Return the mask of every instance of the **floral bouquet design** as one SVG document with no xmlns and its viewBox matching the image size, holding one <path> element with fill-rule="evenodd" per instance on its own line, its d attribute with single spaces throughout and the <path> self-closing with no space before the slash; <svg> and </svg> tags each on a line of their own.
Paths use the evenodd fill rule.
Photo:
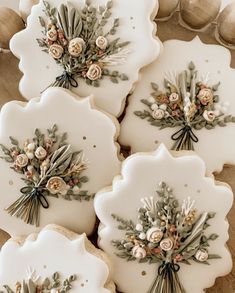
<svg viewBox="0 0 235 293">
<path fill-rule="evenodd" d="M 235 118 L 231 115 L 226 115 L 228 103 L 219 103 L 219 97 L 216 93 L 219 87 L 219 84 L 210 87 L 208 84 L 208 76 L 203 80 L 198 79 L 198 73 L 195 68 L 195 65 L 191 62 L 187 70 L 177 75 L 171 76 L 165 79 L 165 83 L 166 93 L 161 93 L 157 84 L 152 83 L 152 87 L 154 91 L 149 99 L 141 99 L 142 103 L 146 105 L 150 110 L 136 111 L 134 114 L 142 119 L 147 119 L 150 124 L 161 129 L 178 127 L 181 130 L 177 130 L 171 137 L 175 143 L 172 149 L 175 150 L 194 150 L 194 144 L 199 141 L 193 130 L 200 130 L 204 128 L 210 130 L 211 130 L 219 126 L 224 127 L 231 122 L 235 123 Z"/>
<path fill-rule="evenodd" d="M 68 134 L 64 133 L 60 136 L 57 132 L 59 130 L 55 124 L 52 128 L 47 130 L 47 135 L 43 134 L 39 129 L 36 129 L 34 139 L 27 139 L 24 143 L 23 147 L 20 147 L 19 142 L 14 138 L 10 137 L 12 147 L 8 148 L 0 143 L 0 147 L 4 155 L 2 159 L 11 164 L 11 168 L 16 172 L 22 175 L 22 179 L 26 185 L 20 191 L 22 195 L 12 204 L 5 210 L 11 215 L 20 218 L 28 224 L 39 226 L 39 209 L 41 205 L 45 210 L 49 208 L 48 196 L 58 197 L 60 196 L 67 200 L 89 200 L 94 197 L 94 194 L 88 194 L 88 191 L 81 190 L 82 184 L 88 182 L 88 177 L 82 175 L 83 171 L 87 169 L 87 165 L 84 159 L 83 151 L 73 152 L 70 145 L 66 142 Z"/>
<path fill-rule="evenodd" d="M 203 264 L 209 264 L 209 260 L 220 258 L 219 255 L 209 254 L 210 242 L 216 240 L 218 236 L 217 234 L 205 235 L 205 231 L 209 226 L 208 221 L 216 215 L 213 213 L 205 212 L 198 214 L 194 207 L 195 202 L 190 200 L 190 198 L 184 200 L 181 206 L 173 193 L 172 189 L 165 183 L 159 183 L 160 188 L 157 192 L 159 198 L 158 200 L 152 197 L 142 199 L 143 206 L 138 211 L 138 215 L 139 223 L 135 224 L 132 220 L 123 219 L 116 215 L 112 215 L 115 220 L 119 223 L 118 229 L 125 231 L 125 239 L 111 241 L 118 251 L 117 256 L 128 261 L 137 261 L 140 263 L 158 264 L 158 271 L 157 276 L 149 290 L 148 293 L 186 293 L 180 281 L 177 273 L 180 269 L 180 264 L 190 264 L 191 260 Z"/>
<path fill-rule="evenodd" d="M 30 268 L 27 273 L 28 273 L 28 275 L 27 280 L 25 280 L 21 283 L 22 282 L 17 282 L 15 288 L 15 290 L 13 290 L 7 285 L 4 286 L 5 290 L 6 293 L 29 293 L 33 292 L 42 293 L 64 293 L 69 292 L 72 288 L 72 283 L 76 280 L 76 276 L 72 275 L 67 279 L 62 282 L 61 282 L 59 273 L 54 273 L 51 279 L 47 278 L 42 282 L 40 282 L 41 277 L 37 275 L 35 271 Z M 0 293 L 4 293 L 4 291 L 0 291 Z"/>
<path fill-rule="evenodd" d="M 44 11 L 48 21 L 42 17 L 38 18 L 43 29 L 43 38 L 37 39 L 39 45 L 45 53 L 50 54 L 58 64 L 62 66 L 64 71 L 62 75 L 57 77 L 55 81 L 51 86 L 57 86 L 65 88 L 78 87 L 77 78 L 83 78 L 87 84 L 99 88 L 100 82 L 105 76 L 110 78 L 113 83 L 119 83 L 120 80 L 124 81 L 128 80 L 128 75 L 115 71 L 110 71 L 108 67 L 123 64 L 130 52 L 126 47 L 130 42 L 120 42 L 120 38 L 112 38 L 116 33 L 119 26 L 119 19 L 115 19 L 112 26 L 109 30 L 105 29 L 106 25 L 110 20 L 113 1 L 108 1 L 106 6 L 93 7 L 90 0 L 86 0 L 84 7 L 79 10 L 73 7 L 71 3 L 64 5 L 62 4 L 58 10 L 50 5 L 47 1 L 43 1 L 45 7 Z"/>
</svg>

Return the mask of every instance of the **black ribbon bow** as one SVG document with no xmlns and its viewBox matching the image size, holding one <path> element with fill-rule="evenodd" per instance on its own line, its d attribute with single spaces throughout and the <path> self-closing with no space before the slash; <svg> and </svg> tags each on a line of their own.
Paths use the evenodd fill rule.
<svg viewBox="0 0 235 293">
<path fill-rule="evenodd" d="M 43 189 L 42 189 L 38 187 L 34 187 L 28 186 L 29 187 L 24 187 L 20 190 L 22 194 L 20 198 L 18 198 L 15 202 L 5 209 L 11 216 L 15 216 L 24 220 L 27 224 L 39 226 L 40 208 L 41 205 L 44 209 L 49 209 L 49 204 L 44 194 L 43 193 Z"/>
<path fill-rule="evenodd" d="M 171 136 L 171 139 L 177 142 L 175 144 L 173 147 L 173 150 L 178 150 L 176 151 L 183 150 L 194 150 L 193 143 L 193 142 L 198 144 L 199 140 L 192 130 L 191 126 L 187 125 L 185 125 L 185 126 Z"/>
<path fill-rule="evenodd" d="M 76 87 L 74 88 L 78 87 L 78 83 L 74 77 L 73 78 L 73 74 L 69 73 L 66 71 L 64 71 L 62 75 L 58 76 L 56 79 L 55 85 L 68 89 L 69 89 L 71 85 L 71 87 Z"/>
</svg>

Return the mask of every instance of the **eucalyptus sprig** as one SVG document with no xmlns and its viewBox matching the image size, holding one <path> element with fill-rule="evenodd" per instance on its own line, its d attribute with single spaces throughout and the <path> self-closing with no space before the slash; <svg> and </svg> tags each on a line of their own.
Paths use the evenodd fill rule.
<svg viewBox="0 0 235 293">
<path fill-rule="evenodd" d="M 215 84 L 212 86 L 208 86 L 208 76 L 205 78 L 199 78 L 199 75 L 193 62 L 188 65 L 188 69 L 178 74 L 170 74 L 165 78 L 164 83 L 165 88 L 164 91 L 159 90 L 159 86 L 155 83 L 151 83 L 152 91 L 150 99 L 142 99 L 141 101 L 147 108 L 147 109 L 135 111 L 134 114 L 141 119 L 149 121 L 149 124 L 162 130 L 166 128 L 177 128 L 176 132 L 171 137 L 174 142 L 172 149 L 175 150 L 194 150 L 194 143 L 198 142 L 197 132 L 204 128 L 211 131 L 217 127 L 225 127 L 230 123 L 235 123 L 235 117 L 226 113 L 224 104 L 220 102 L 220 99 L 217 93 L 220 83 Z"/>
<path fill-rule="evenodd" d="M 67 133 L 58 134 L 58 128 L 55 124 L 52 128 L 47 130 L 47 134 L 42 133 L 39 129 L 35 129 L 35 136 L 31 139 L 27 139 L 24 143 L 23 148 L 15 138 L 10 137 L 11 147 L 9 148 L 1 144 L 0 147 L 4 155 L 1 158 L 10 163 L 13 170 L 22 175 L 22 180 L 25 185 L 20 191 L 21 195 L 18 199 L 5 209 L 11 215 L 21 219 L 28 224 L 39 226 L 40 222 L 40 208 L 49 209 L 49 197 L 52 196 L 57 198 L 61 197 L 67 200 L 89 201 L 94 198 L 94 194 L 90 194 L 87 190 L 82 190 L 82 185 L 88 182 L 89 178 L 82 173 L 88 168 L 82 151 L 73 151 L 71 146 L 67 142 Z"/>
<path fill-rule="evenodd" d="M 65 293 L 70 291 L 73 287 L 73 282 L 77 279 L 76 275 L 72 275 L 68 278 L 61 282 L 61 278 L 58 272 L 57 272 L 52 275 L 51 279 L 47 278 L 42 282 L 39 281 L 40 277 L 36 281 L 35 278 L 31 277 L 26 281 L 20 282 L 19 281 L 16 283 L 15 290 L 11 290 L 10 286 L 6 285 L 3 286 L 5 290 L 6 291 L 0 291 L 0 293 L 29 293 L 33 292 L 42 293 L 51 293 L 54 288 L 56 292 L 61 293 Z"/>
<path fill-rule="evenodd" d="M 114 83 L 129 80 L 127 75 L 116 70 L 110 70 L 109 67 L 124 64 L 131 50 L 126 49 L 130 42 L 121 42 L 119 37 L 113 38 L 117 33 L 120 23 L 118 18 L 114 19 L 111 28 L 108 28 L 108 23 L 111 23 L 113 0 L 107 1 L 106 5 L 97 7 L 93 6 L 90 1 L 86 1 L 84 7 L 79 8 L 75 8 L 71 3 L 63 4 L 57 9 L 51 6 L 48 2 L 44 0 L 44 12 L 47 19 L 41 16 L 39 18 L 39 22 L 43 29 L 43 38 L 36 39 L 43 52 L 50 54 L 63 69 L 63 73 L 57 77 L 55 81 L 51 86 L 58 86 L 66 88 L 79 87 L 78 79 L 84 79 L 87 84 L 96 87 L 100 87 L 100 81 L 105 77 L 109 77 L 110 81 Z"/>
<path fill-rule="evenodd" d="M 177 274 L 180 269 L 180 263 L 190 265 L 192 261 L 202 264 L 209 265 L 209 260 L 221 258 L 219 255 L 209 253 L 210 243 L 218 238 L 217 234 L 206 235 L 206 231 L 209 226 L 208 222 L 216 216 L 215 213 L 205 212 L 198 214 L 194 207 L 195 202 L 188 198 L 180 204 L 170 187 L 165 182 L 160 182 L 156 197 L 144 198 L 141 200 L 142 204 L 138 211 L 138 223 L 136 224 L 131 220 L 127 220 L 117 215 L 112 215 L 113 219 L 118 222 L 118 229 L 124 231 L 125 234 L 122 240 L 113 240 L 112 243 L 117 251 L 116 255 L 128 261 L 137 261 L 141 263 L 158 264 L 158 273 L 156 278 L 147 293 L 157 293 L 161 292 L 170 293 L 186 293 Z"/>
</svg>

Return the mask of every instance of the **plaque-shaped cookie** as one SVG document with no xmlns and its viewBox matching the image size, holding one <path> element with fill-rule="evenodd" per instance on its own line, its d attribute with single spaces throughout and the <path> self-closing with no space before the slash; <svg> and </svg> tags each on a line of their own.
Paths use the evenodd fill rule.
<svg viewBox="0 0 235 293">
<path fill-rule="evenodd" d="M 59 226 L 51 225 L 46 227 L 38 234 L 32 234 L 26 238 L 14 238 L 7 241 L 1 249 L 0 258 L 0 291 L 6 293 L 34 292 L 41 293 L 54 293 L 63 292 L 76 293 L 81 292 L 88 293 L 92 292 L 101 293 L 111 293 L 115 292 L 115 287 L 113 283 L 110 279 L 110 264 L 105 254 L 93 246 L 86 237 L 85 234 L 79 235 L 63 228 Z"/>
<path fill-rule="evenodd" d="M 41 99 L 34 99 L 27 103 L 13 101 L 3 106 L 0 115 L 1 126 L 0 131 L 1 165 L 2 174 L 0 204 L 0 227 L 12 235 L 25 235 L 35 231 L 47 224 L 54 223 L 79 232 L 91 233 L 95 223 L 95 214 L 93 206 L 94 195 L 101 188 L 111 182 L 113 177 L 119 172 L 120 164 L 118 146 L 115 141 L 117 134 L 116 121 L 112 118 L 92 107 L 92 98 L 81 99 L 72 95 L 63 89 L 51 88 L 44 93 Z"/>
<path fill-rule="evenodd" d="M 165 42 L 165 48 L 160 58 L 143 71 L 142 81 L 138 85 L 130 99 L 125 118 L 122 123 L 120 140 L 122 144 L 130 146 L 133 153 L 139 151 L 154 151 L 162 141 L 169 149 L 178 150 L 194 150 L 202 157 L 206 164 L 208 172 L 221 171 L 225 163 L 230 164 L 235 163 L 234 135 L 235 127 L 235 102 L 233 94 L 235 87 L 233 81 L 235 77 L 235 70 L 230 67 L 231 57 L 230 51 L 218 45 L 205 45 L 197 38 L 190 42 L 174 40 Z M 179 56 L 175 57 L 180 52 Z"/>
<path fill-rule="evenodd" d="M 16 56 L 20 58 L 20 68 L 24 75 L 20 83 L 20 91 L 28 100 L 38 95 L 48 87 L 57 86 L 69 89 L 80 96 L 95 95 L 95 102 L 98 107 L 116 116 L 120 115 L 124 107 L 125 99 L 135 83 L 139 78 L 139 69 L 150 63 L 158 56 L 160 49 L 160 42 L 154 38 L 156 28 L 152 20 L 157 12 L 157 0 L 144 1 L 126 0 L 91 0 L 84 1 L 46 0 L 33 7 L 32 12 L 27 21 L 27 28 L 12 39 L 11 44 L 11 49 Z M 34 78 L 37 73 L 37 79 Z"/>
<path fill-rule="evenodd" d="M 155 153 L 142 153 L 131 156 L 123 164 L 121 175 L 114 179 L 112 187 L 105 189 L 98 194 L 95 201 L 95 210 L 101 222 L 99 233 L 99 246 L 109 255 L 114 267 L 113 278 L 118 287 L 119 291 L 127 293 L 157 293 L 161 292 L 200 293 L 213 285 L 216 277 L 226 275 L 231 270 L 232 264 L 231 257 L 226 247 L 226 243 L 228 239 L 228 224 L 225 217 L 232 205 L 233 195 L 229 187 L 221 183 L 217 183 L 210 177 L 205 177 L 205 164 L 197 155 L 189 155 L 173 157 L 162 144 Z"/>
</svg>

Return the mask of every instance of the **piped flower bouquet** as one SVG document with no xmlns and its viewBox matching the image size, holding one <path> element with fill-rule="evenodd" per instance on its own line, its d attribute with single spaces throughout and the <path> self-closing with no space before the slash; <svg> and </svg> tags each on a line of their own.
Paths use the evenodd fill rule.
<svg viewBox="0 0 235 293">
<path fill-rule="evenodd" d="M 143 206 L 138 211 L 138 217 L 139 221 L 136 225 L 132 220 L 128 220 L 121 218 L 117 215 L 112 215 L 115 220 L 119 223 L 118 229 L 125 231 L 125 237 L 120 240 L 115 240 L 111 242 L 118 251 L 117 256 L 128 261 L 137 261 L 141 263 L 157 264 L 157 276 L 149 290 L 148 293 L 185 293 L 185 289 L 181 283 L 177 273 L 180 269 L 180 264 L 185 264 L 189 265 L 191 261 L 203 264 L 209 265 L 209 260 L 220 258 L 220 256 L 209 253 L 210 245 L 210 241 L 217 240 L 218 234 L 205 235 L 206 230 L 209 226 L 209 220 L 215 217 L 215 213 L 205 212 L 199 214 L 194 207 L 195 202 L 188 198 L 184 200 L 181 205 L 174 195 L 172 189 L 165 183 L 161 182 L 159 190 L 157 192 L 158 198 L 151 197 L 142 199 Z"/>
<path fill-rule="evenodd" d="M 7 285 L 4 286 L 5 291 L 0 291 L 0 293 L 54 293 L 64 293 L 69 292 L 72 288 L 72 284 L 76 279 L 76 275 L 72 275 L 67 279 L 62 282 L 59 273 L 57 272 L 53 274 L 51 279 L 47 278 L 42 281 L 41 282 L 41 277 L 37 275 L 35 271 L 31 269 L 29 269 L 27 273 L 27 279 L 22 282 L 16 282 L 15 289 L 16 290 L 13 290 Z"/>
<path fill-rule="evenodd" d="M 110 71 L 107 67 L 124 64 L 130 52 L 126 47 L 130 42 L 120 42 L 120 38 L 112 38 L 116 33 L 119 26 L 119 19 L 115 19 L 110 29 L 105 29 L 106 25 L 110 22 L 110 18 L 112 14 L 111 10 L 113 6 L 113 1 L 108 1 L 106 5 L 97 8 L 91 5 L 91 0 L 86 0 L 84 7 L 80 9 L 75 8 L 70 2 L 66 5 L 62 4 L 58 10 L 50 5 L 48 1 L 43 1 L 45 7 L 44 12 L 49 21 L 41 17 L 38 18 L 43 29 L 42 33 L 45 37 L 37 39 L 39 45 L 45 53 L 49 53 L 59 65 L 61 65 L 64 71 L 62 75 L 58 76 L 55 81 L 51 86 L 57 86 L 65 88 L 76 87 L 79 85 L 77 79 L 80 78 L 84 79 L 87 84 L 99 88 L 100 82 L 105 76 L 110 78 L 111 82 L 117 83 L 128 80 L 128 76 L 118 71 Z"/>
<path fill-rule="evenodd" d="M 89 200 L 94 197 L 94 194 L 90 194 L 86 191 L 82 190 L 82 185 L 88 181 L 88 177 L 82 175 L 83 171 L 87 169 L 87 165 L 82 151 L 73 152 L 70 145 L 66 142 L 67 138 L 66 132 L 61 135 L 57 133 L 58 129 L 55 124 L 52 128 L 47 130 L 47 135 L 43 134 L 39 129 L 36 129 L 34 139 L 27 139 L 22 148 L 15 138 L 9 137 L 12 145 L 10 148 L 0 144 L 1 149 L 4 154 L 1 158 L 11 164 L 11 169 L 20 174 L 25 185 L 20 191 L 22 195 L 12 204 L 5 210 L 11 215 L 20 218 L 28 224 L 39 226 L 40 205 L 47 210 L 49 207 L 48 196 L 58 197 L 62 197 L 67 200 Z"/>
<path fill-rule="evenodd" d="M 166 92 L 161 92 L 157 84 L 152 83 L 153 92 L 148 99 L 142 99 L 141 102 L 147 106 L 149 110 L 139 111 L 135 111 L 135 115 L 143 119 L 147 119 L 150 124 L 161 129 L 170 128 L 179 128 L 171 137 L 175 143 L 172 148 L 174 150 L 194 150 L 194 144 L 199 141 L 193 130 L 197 130 L 198 131 L 204 128 L 208 130 L 212 130 L 219 126 L 224 127 L 231 122 L 235 123 L 235 117 L 231 115 L 226 115 L 228 104 L 226 103 L 220 103 L 220 98 L 216 93 L 219 87 L 219 83 L 211 87 L 208 84 L 208 76 L 200 80 L 194 64 L 191 62 L 189 65 L 187 70 L 175 75 L 171 75 L 165 79 L 165 86 Z"/>
</svg>

